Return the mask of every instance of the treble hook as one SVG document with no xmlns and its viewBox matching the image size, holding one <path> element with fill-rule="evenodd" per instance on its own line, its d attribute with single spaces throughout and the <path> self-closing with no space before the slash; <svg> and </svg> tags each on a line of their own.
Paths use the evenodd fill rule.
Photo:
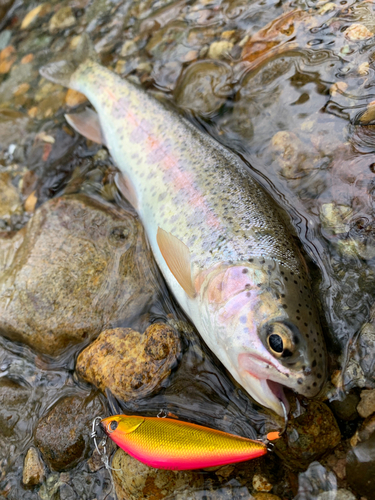
<svg viewBox="0 0 375 500">
<path fill-rule="evenodd" d="M 102 418 L 98 416 L 99 417 L 95 417 L 92 423 L 92 430 L 90 434 L 91 438 L 93 439 L 96 450 L 100 457 L 102 462 L 107 470 L 121 471 L 121 469 L 117 469 L 113 468 L 109 465 L 109 458 L 107 452 L 106 446 L 107 440 L 107 436 L 104 437 L 98 445 L 97 442 L 97 435 L 96 428 L 102 420 Z M 100 451 L 99 446 L 101 446 L 103 451 Z"/>
</svg>

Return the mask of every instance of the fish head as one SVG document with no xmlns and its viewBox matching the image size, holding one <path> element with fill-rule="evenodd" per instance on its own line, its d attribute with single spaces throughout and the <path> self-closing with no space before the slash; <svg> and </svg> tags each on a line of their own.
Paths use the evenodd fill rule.
<svg viewBox="0 0 375 500">
<path fill-rule="evenodd" d="M 290 270 L 271 260 L 261 259 L 250 263 L 216 266 L 212 272 L 207 274 L 204 285 L 201 290 L 201 303 L 205 311 L 205 328 L 207 336 L 210 340 L 210 346 L 237 380 L 257 402 L 273 410 L 281 416 L 290 408 L 282 386 L 290 388 L 307 397 L 314 397 L 319 391 L 326 377 L 326 351 L 318 317 L 306 272 L 302 270 Z"/>
<path fill-rule="evenodd" d="M 121 447 L 123 447 L 123 445 L 126 441 L 126 436 L 131 433 L 138 429 L 145 419 L 144 417 L 135 416 L 119 415 L 114 415 L 101 420 L 100 424 L 104 432 L 117 444 Z"/>
</svg>

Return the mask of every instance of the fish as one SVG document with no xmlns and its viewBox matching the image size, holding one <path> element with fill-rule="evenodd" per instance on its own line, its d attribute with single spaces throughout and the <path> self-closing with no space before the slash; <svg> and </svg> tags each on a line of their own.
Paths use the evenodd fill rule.
<svg viewBox="0 0 375 500">
<path fill-rule="evenodd" d="M 148 466 L 159 469 L 180 470 L 189 470 L 213 467 L 250 460 L 261 456 L 267 453 L 267 445 L 263 442 L 249 439 L 199 425 L 168 418 L 119 415 L 104 418 L 101 422 L 102 428 L 108 437 L 127 453 Z"/>
<path fill-rule="evenodd" d="M 49 63 L 40 69 L 41 75 L 53 82 L 59 83 L 84 94 L 96 110 L 89 108 L 80 113 L 66 115 L 66 119 L 75 130 L 92 140 L 106 145 L 120 172 L 117 179 L 119 188 L 138 213 L 144 226 L 154 257 L 174 297 L 195 326 L 206 344 L 223 364 L 234 379 L 258 403 L 282 416 L 289 411 L 289 403 L 284 391 L 285 386 L 307 397 L 315 397 L 325 382 L 327 354 L 316 302 L 305 260 L 294 240 L 286 216 L 276 202 L 252 176 L 249 168 L 238 156 L 192 124 L 188 119 L 135 84 L 99 64 L 88 35 L 83 34 L 75 52 L 60 60 Z"/>
</svg>

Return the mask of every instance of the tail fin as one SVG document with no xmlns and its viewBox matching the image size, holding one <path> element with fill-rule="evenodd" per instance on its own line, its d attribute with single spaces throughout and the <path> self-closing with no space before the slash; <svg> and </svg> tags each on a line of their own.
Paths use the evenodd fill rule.
<svg viewBox="0 0 375 500">
<path fill-rule="evenodd" d="M 86 33 L 83 33 L 76 49 L 74 52 L 70 53 L 68 59 L 50 63 L 40 68 L 40 74 L 45 78 L 53 82 L 69 87 L 72 74 L 84 63 L 97 60 L 97 55 L 90 39 Z"/>
</svg>

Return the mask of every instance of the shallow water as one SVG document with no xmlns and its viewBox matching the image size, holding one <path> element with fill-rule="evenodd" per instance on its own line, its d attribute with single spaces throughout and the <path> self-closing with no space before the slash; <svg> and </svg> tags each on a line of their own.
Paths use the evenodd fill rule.
<svg viewBox="0 0 375 500">
<path fill-rule="evenodd" d="M 243 157 L 255 177 L 288 213 L 310 265 L 330 355 L 330 374 L 345 367 L 356 348 L 355 338 L 369 317 L 375 291 L 374 268 L 375 251 L 374 206 L 374 77 L 375 15 L 371 2 L 336 2 L 214 1 L 204 0 L 174 2 L 79 0 L 47 3 L 26 23 L 26 15 L 37 3 L 16 1 L 3 17 L 0 44 L 0 173 L 10 173 L 12 184 L 20 193 L 20 206 L 8 217 L 0 217 L 1 231 L 18 231 L 32 216 L 34 209 L 25 211 L 25 203 L 34 192 L 37 208 L 52 197 L 80 192 L 131 210 L 114 185 L 114 167 L 103 149 L 74 134 L 64 121 L 63 113 L 72 107 L 86 106 L 78 98 L 67 100 L 66 90 L 41 79 L 37 68 L 75 45 L 77 34 L 88 31 L 104 64 L 125 77 L 130 77 L 161 99 L 168 100 L 200 128 Z M 121 405 L 124 411 L 154 415 L 163 407 L 183 418 L 253 438 L 275 424 L 273 417 L 250 401 L 203 345 L 194 332 L 185 334 L 184 355 L 165 388 L 155 396 Z M 24 490 L 21 485 L 23 455 L 32 441 L 37 420 L 63 395 L 90 394 L 91 388 L 73 376 L 75 360 L 83 345 L 71 346 L 55 360 L 35 354 L 30 348 L 2 339 L 0 357 L 0 376 L 18 382 L 26 391 L 24 412 L 5 440 L 1 452 L 0 494 L 7 498 L 41 498 L 36 490 Z M 147 319 L 140 310 L 139 316 L 118 324 L 142 331 L 151 321 L 182 317 L 152 262 L 149 270 L 160 290 L 149 306 Z M 106 498 L 110 478 L 104 469 L 92 473 L 83 460 L 70 474 L 71 498 L 81 498 L 79 489 L 84 484 L 86 498 Z M 241 485 L 216 485 L 217 498 L 239 498 L 252 488 L 245 482 Z M 52 472 L 44 498 L 70 498 Z M 298 493 L 294 484 L 283 485 L 277 475 L 274 492 L 287 499 Z M 332 400 L 343 396 L 340 376 L 327 392 Z M 342 379 L 348 389 L 359 383 L 348 375 Z M 368 387 L 373 387 L 372 371 L 362 374 Z M 54 20 L 59 8 L 68 6 L 72 9 Z M 269 468 L 276 469 L 271 457 Z"/>
</svg>

